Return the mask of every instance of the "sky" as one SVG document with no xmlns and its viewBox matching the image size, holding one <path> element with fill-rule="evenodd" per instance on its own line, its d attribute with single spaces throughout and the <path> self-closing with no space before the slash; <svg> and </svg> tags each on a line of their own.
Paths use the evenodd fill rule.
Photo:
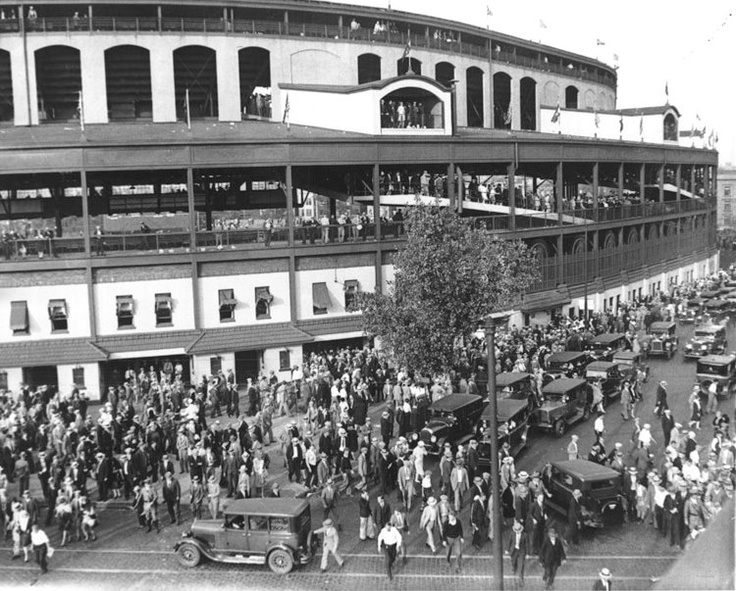
<svg viewBox="0 0 736 591">
<path fill-rule="evenodd" d="M 662 105 L 666 102 L 665 87 L 669 89 L 669 101 L 681 113 L 680 128 L 688 131 L 693 126 L 717 131 L 720 164 L 736 163 L 736 107 L 733 103 L 736 78 L 733 67 L 736 56 L 736 2 L 732 0 L 702 0 L 698 2 L 650 0 L 619 0 L 615 2 L 593 2 L 589 0 L 515 0 L 331 0 L 340 3 L 374 6 L 430 15 L 471 24 L 589 56 L 618 67 L 617 107 L 622 108 Z"/>
</svg>

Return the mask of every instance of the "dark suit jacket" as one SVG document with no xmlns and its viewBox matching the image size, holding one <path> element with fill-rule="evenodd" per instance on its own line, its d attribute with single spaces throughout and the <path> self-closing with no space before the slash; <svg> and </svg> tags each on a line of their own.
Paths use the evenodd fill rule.
<svg viewBox="0 0 736 591">
<path fill-rule="evenodd" d="M 558 566 L 560 565 L 562 561 L 566 559 L 566 556 L 561 539 L 557 538 L 554 546 L 551 542 L 549 537 L 546 537 L 542 545 L 539 556 L 540 560 L 545 567 Z"/>
<path fill-rule="evenodd" d="M 546 523 L 547 517 L 546 511 L 543 505 L 541 508 L 535 500 L 530 506 L 529 512 L 529 516 L 527 526 L 529 527 L 544 528 Z M 534 520 L 536 520 L 538 524 L 534 525 Z"/>
<path fill-rule="evenodd" d="M 382 508 L 377 502 L 373 510 L 373 516 L 375 524 L 378 530 L 382 529 L 385 524 L 390 520 L 392 513 L 391 508 L 387 502 L 385 502 Z"/>
<path fill-rule="evenodd" d="M 520 533 L 519 548 L 517 552 L 516 547 L 516 533 L 512 530 L 509 534 L 508 551 L 512 556 L 516 552 L 522 553 L 520 555 L 527 556 L 528 541 L 527 533 L 523 531 Z"/>
<path fill-rule="evenodd" d="M 573 527 L 578 527 L 577 523 L 580 522 L 582 526 L 583 519 L 582 510 L 580 503 L 574 499 L 571 499 L 568 509 L 567 516 L 568 520 L 568 524 Z"/>
<path fill-rule="evenodd" d="M 608 580 L 608 586 L 606 587 L 603 582 L 599 579 L 594 583 L 593 590 L 594 591 L 612 591 L 613 587 L 612 582 Z"/>
<path fill-rule="evenodd" d="M 181 492 L 180 485 L 178 481 L 173 477 L 171 481 L 171 486 L 167 485 L 166 481 L 164 482 L 163 489 L 163 498 L 166 503 L 175 503 L 180 500 Z"/>
</svg>

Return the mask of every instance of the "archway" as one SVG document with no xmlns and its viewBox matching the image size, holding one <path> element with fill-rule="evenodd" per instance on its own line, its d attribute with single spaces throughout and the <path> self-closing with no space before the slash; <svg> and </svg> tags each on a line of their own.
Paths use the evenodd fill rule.
<svg viewBox="0 0 736 591">
<path fill-rule="evenodd" d="M 633 245 L 638 243 L 639 241 L 639 233 L 638 229 L 634 228 L 633 228 L 629 230 L 627 240 L 627 244 L 629 245 Z"/>
<path fill-rule="evenodd" d="M 448 62 L 440 62 L 435 65 L 435 80 L 448 87 L 452 86 L 452 80 L 455 79 L 455 66 Z"/>
<path fill-rule="evenodd" d="M 617 244 L 617 240 L 614 232 L 610 231 L 606 233 L 603 243 L 603 250 L 611 250 L 615 249 Z"/>
<path fill-rule="evenodd" d="M 511 129 L 512 116 L 510 102 L 511 96 L 511 77 L 507 74 L 503 72 L 499 72 L 493 75 L 494 122 L 494 128 L 503 129 Z"/>
<path fill-rule="evenodd" d="M 520 103 L 521 125 L 521 130 L 536 130 L 536 88 L 537 84 L 535 80 L 529 77 L 523 77 L 520 82 Z"/>
<path fill-rule="evenodd" d="M 484 98 L 483 87 L 484 73 L 480 68 L 472 66 L 466 70 L 466 95 L 467 123 L 468 127 L 482 127 L 484 118 Z"/>
<path fill-rule="evenodd" d="M 556 106 L 559 102 L 560 98 L 559 93 L 559 86 L 556 82 L 552 81 L 547 81 L 544 87 L 544 100 L 543 104 L 547 106 Z"/>
<path fill-rule="evenodd" d="M 369 53 L 359 55 L 357 60 L 358 66 L 358 84 L 363 84 L 380 80 L 381 78 L 381 60 L 380 56 Z"/>
<path fill-rule="evenodd" d="M 239 50 L 238 55 L 240 79 L 240 91 L 241 111 L 247 115 L 267 118 L 271 118 L 271 91 L 270 54 L 268 50 L 258 47 L 250 47 Z"/>
<path fill-rule="evenodd" d="M 384 96 L 380 101 L 381 115 L 381 128 L 416 128 L 439 129 L 444 128 L 444 102 L 434 94 L 422 88 L 410 87 L 404 87 L 396 90 Z"/>
<path fill-rule="evenodd" d="M 152 100 L 150 54 L 148 49 L 131 45 L 123 45 L 110 48 L 105 51 L 105 71 L 108 114 L 109 120 L 152 119 Z"/>
<path fill-rule="evenodd" d="M 416 58 L 406 57 L 401 57 L 397 62 L 397 75 L 400 76 L 407 74 L 407 73 L 411 74 L 422 75 L 422 62 Z"/>
<path fill-rule="evenodd" d="M 14 118 L 14 109 L 10 53 L 4 50 L 0 50 L 0 121 L 12 121 Z"/>
<path fill-rule="evenodd" d="M 668 113 L 664 118 L 663 123 L 663 139 L 666 141 L 678 141 L 679 136 L 678 131 L 678 122 L 676 118 L 672 113 Z"/>
<path fill-rule="evenodd" d="M 203 46 L 189 45 L 175 50 L 173 54 L 174 63 L 175 94 L 177 119 L 187 119 L 187 108 L 192 119 L 218 116 L 218 98 L 216 56 L 215 50 Z"/>
<path fill-rule="evenodd" d="M 578 88 L 573 85 L 571 85 L 565 88 L 565 108 L 570 109 L 578 109 L 578 97 L 579 93 Z"/>
<path fill-rule="evenodd" d="M 68 120 L 78 118 L 78 110 L 80 94 L 82 87 L 80 57 L 80 52 L 75 48 L 62 45 L 55 45 L 39 49 L 35 52 L 36 78 L 38 98 L 38 108 L 41 121 Z"/>
</svg>

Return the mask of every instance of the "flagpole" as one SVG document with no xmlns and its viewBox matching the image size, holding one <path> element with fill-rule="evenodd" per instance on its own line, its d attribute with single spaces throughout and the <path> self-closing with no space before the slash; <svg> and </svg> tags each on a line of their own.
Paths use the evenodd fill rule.
<svg viewBox="0 0 736 591">
<path fill-rule="evenodd" d="M 188 130 L 191 130 L 191 123 L 190 108 L 189 89 L 187 88 L 185 92 L 185 102 L 186 110 L 187 122 L 187 126 Z"/>
</svg>

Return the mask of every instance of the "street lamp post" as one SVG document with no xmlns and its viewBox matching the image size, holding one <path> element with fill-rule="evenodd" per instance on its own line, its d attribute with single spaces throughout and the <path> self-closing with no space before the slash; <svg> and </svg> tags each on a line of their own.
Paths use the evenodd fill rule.
<svg viewBox="0 0 736 591">
<path fill-rule="evenodd" d="M 494 534 L 492 544 L 494 589 L 501 591 L 504 589 L 501 505 L 497 413 L 495 358 L 495 332 L 497 326 L 507 321 L 509 315 L 493 313 L 487 316 L 485 320 L 485 332 L 488 360 L 488 384 L 489 418 L 491 468 L 491 489 L 493 509 L 491 515 L 492 527 Z"/>
</svg>

